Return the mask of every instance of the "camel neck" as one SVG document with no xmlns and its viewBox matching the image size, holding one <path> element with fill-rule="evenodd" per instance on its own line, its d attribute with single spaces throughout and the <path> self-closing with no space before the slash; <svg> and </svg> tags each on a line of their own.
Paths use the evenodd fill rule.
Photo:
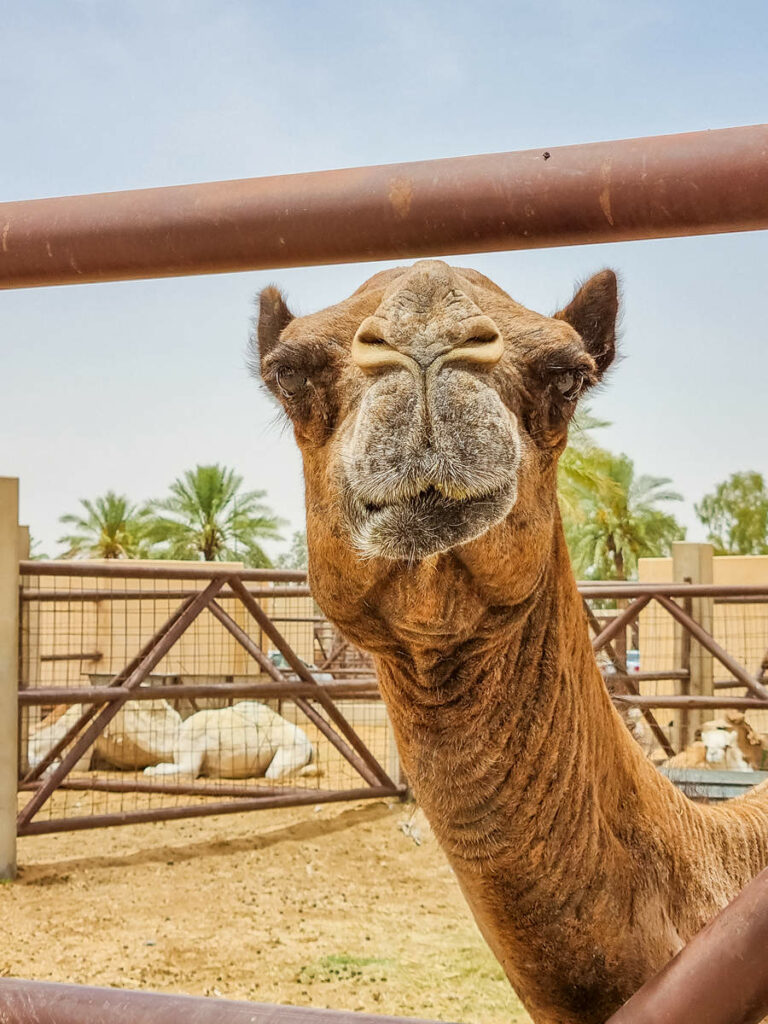
<svg viewBox="0 0 768 1024">
<path fill-rule="evenodd" d="M 432 808 L 446 853 L 470 866 L 475 858 L 486 871 L 494 856 L 506 864 L 516 856 L 524 876 L 533 850 L 564 863 L 586 852 L 572 850 L 573 813 L 601 819 L 601 826 L 620 816 L 621 791 L 638 794 L 638 774 L 652 784 L 656 771 L 644 758 L 612 707 L 594 659 L 584 610 L 567 558 L 564 542 L 556 541 L 550 563 L 533 593 L 512 609 L 489 609 L 472 639 L 456 645 L 446 656 L 422 648 L 406 658 L 382 658 L 379 665 L 381 684 L 397 735 L 406 772 L 428 816 Z"/>
</svg>

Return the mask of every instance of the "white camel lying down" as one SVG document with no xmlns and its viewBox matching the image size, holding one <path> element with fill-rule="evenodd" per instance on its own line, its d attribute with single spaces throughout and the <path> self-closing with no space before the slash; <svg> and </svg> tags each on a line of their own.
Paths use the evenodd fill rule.
<svg viewBox="0 0 768 1024">
<path fill-rule="evenodd" d="M 264 704 L 254 701 L 242 701 L 231 707 L 196 712 L 184 721 L 179 731 L 172 763 L 163 763 L 144 769 L 147 775 L 189 774 L 195 777 L 202 775 L 234 779 L 252 777 L 279 779 L 294 773 L 305 775 L 317 774 L 316 766 L 310 766 L 313 756 L 313 747 L 305 733 L 297 726 L 287 721 Z"/>
<path fill-rule="evenodd" d="M 764 741 L 746 720 L 743 713 L 727 710 L 722 717 L 702 723 L 701 737 L 665 763 L 666 767 L 720 770 L 748 771 L 764 769 L 768 766 L 768 752 Z"/>
<path fill-rule="evenodd" d="M 74 767 L 75 771 L 87 771 L 96 758 L 112 767 L 127 770 L 147 767 L 174 756 L 179 730 L 182 724 L 181 716 L 163 699 L 126 704 L 120 709 L 91 747 L 82 756 Z M 73 727 L 84 712 L 83 705 L 59 705 L 29 734 L 27 751 L 29 766 L 35 768 L 48 752 Z"/>
</svg>

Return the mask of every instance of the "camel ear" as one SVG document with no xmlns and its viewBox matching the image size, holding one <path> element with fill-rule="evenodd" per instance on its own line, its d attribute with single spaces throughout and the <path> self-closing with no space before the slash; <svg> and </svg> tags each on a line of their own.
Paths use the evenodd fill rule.
<svg viewBox="0 0 768 1024">
<path fill-rule="evenodd" d="M 587 351 L 596 362 L 599 379 L 614 360 L 616 341 L 616 322 L 618 311 L 618 287 L 616 275 L 612 270 L 606 269 L 593 276 L 580 288 L 568 306 L 555 314 L 555 318 L 568 322 L 579 334 Z"/>
<path fill-rule="evenodd" d="M 257 325 L 258 352 L 261 362 L 274 349 L 282 332 L 294 318 L 288 307 L 280 290 L 273 285 L 264 289 L 259 296 L 259 307 Z"/>
</svg>

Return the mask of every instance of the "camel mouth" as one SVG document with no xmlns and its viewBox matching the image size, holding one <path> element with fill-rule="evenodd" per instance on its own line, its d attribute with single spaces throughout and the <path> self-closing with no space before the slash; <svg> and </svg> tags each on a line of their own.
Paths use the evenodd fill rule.
<svg viewBox="0 0 768 1024">
<path fill-rule="evenodd" d="M 413 563 L 476 539 L 507 517 L 514 504 L 517 492 L 516 481 L 512 479 L 503 485 L 477 494 L 462 495 L 453 488 L 430 484 L 413 493 L 393 496 L 389 501 L 374 501 L 351 497 L 347 507 L 349 522 L 357 550 L 365 557 L 381 557 L 391 560 Z"/>
</svg>

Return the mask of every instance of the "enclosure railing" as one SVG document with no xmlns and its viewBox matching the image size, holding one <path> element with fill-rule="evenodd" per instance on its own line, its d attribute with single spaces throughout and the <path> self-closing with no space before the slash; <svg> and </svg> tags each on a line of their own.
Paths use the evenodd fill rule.
<svg viewBox="0 0 768 1024">
<path fill-rule="evenodd" d="M 402 795 L 393 739 L 370 662 L 360 656 L 350 676 L 340 662 L 349 649 L 324 650 L 316 625 L 326 621 L 316 613 L 303 573 L 227 566 L 27 561 L 20 564 L 19 696 L 20 718 L 18 835 L 23 835 L 324 802 Z"/>
<path fill-rule="evenodd" d="M 20 287 L 458 253 L 518 249 L 768 228 L 768 125 L 717 131 L 418 163 L 140 191 L 0 204 L 0 287 Z M 737 658 L 728 663 L 715 641 L 690 627 L 688 610 L 669 592 L 655 599 L 727 672 L 757 700 L 764 700 L 762 679 L 750 685 Z M 17 704 L 13 660 L 7 644 L 0 651 L 0 725 L 12 722 Z M 740 1006 L 736 992 L 726 997 L 711 1021 L 748 1024 L 768 1009 L 768 995 L 762 992 L 753 1007 Z M 0 583 L 0 641 L 15 630 L 13 562 L 7 558 Z M 748 956 L 749 929 L 733 931 L 734 955 L 743 953 L 751 982 L 763 968 Z M 0 536 L 8 551 L 14 546 L 6 529 L 13 499 L 10 487 L 0 492 Z M 622 1015 L 625 1022 L 650 1020 L 643 1000 L 655 983 L 649 983 Z M 12 874 L 15 862 L 5 829 L 0 827 L 0 876 Z M 204 598 L 192 597 L 178 614 L 180 618 L 216 599 L 214 580 Z M 0 771 L 15 752 L 15 735 L 0 735 Z M 0 826 L 6 822 L 13 793 L 0 781 Z M 127 687 L 155 648 L 127 670 L 115 684 Z M 690 1004 L 694 992 L 672 972 L 672 990 Z M 717 947 L 706 930 L 697 947 L 708 960 Z M 690 1019 L 680 1003 L 664 1016 L 670 1024 Z M 761 897 L 752 909 L 761 921 L 768 918 L 768 903 Z M 738 908 L 731 907 L 720 916 L 723 922 L 738 920 Z M 601 646 L 620 657 L 609 637 Z M 117 705 L 112 703 L 97 715 L 106 715 Z M 695 993 L 706 991 L 700 979 Z"/>
<path fill-rule="evenodd" d="M 429 161 L 0 204 L 0 288 L 155 277 L 543 247 L 762 229 L 768 227 L 768 125 Z"/>
<path fill-rule="evenodd" d="M 219 565 L 119 562 L 22 562 L 19 598 L 19 835 L 362 798 L 401 795 L 406 786 L 399 774 L 391 728 L 381 703 L 372 660 L 340 637 L 317 610 L 302 571 L 255 570 Z M 667 758 L 693 737 L 689 713 L 724 708 L 749 708 L 755 727 L 768 729 L 768 695 L 760 670 L 768 641 L 768 587 L 720 587 L 685 584 L 583 583 L 579 587 L 608 689 L 619 707 L 639 706 L 651 733 L 648 753 Z M 285 744 L 255 757 L 261 734 L 242 722 L 253 701 L 269 707 L 288 731 L 295 725 L 294 744 L 311 743 L 312 763 Z M 708 691 L 691 692 L 691 640 L 700 648 L 699 683 L 703 656 L 710 662 Z M 722 608 L 709 633 L 690 612 L 695 600 Z M 296 764 L 284 777 L 264 778 L 272 755 Z M 213 747 L 195 761 L 199 728 L 214 728 Z M 230 761 L 250 757 L 255 766 L 215 765 L 223 746 Z M 634 654 L 635 672 L 628 667 L 628 652 Z M 725 678 L 715 680 L 714 663 Z"/>
</svg>

